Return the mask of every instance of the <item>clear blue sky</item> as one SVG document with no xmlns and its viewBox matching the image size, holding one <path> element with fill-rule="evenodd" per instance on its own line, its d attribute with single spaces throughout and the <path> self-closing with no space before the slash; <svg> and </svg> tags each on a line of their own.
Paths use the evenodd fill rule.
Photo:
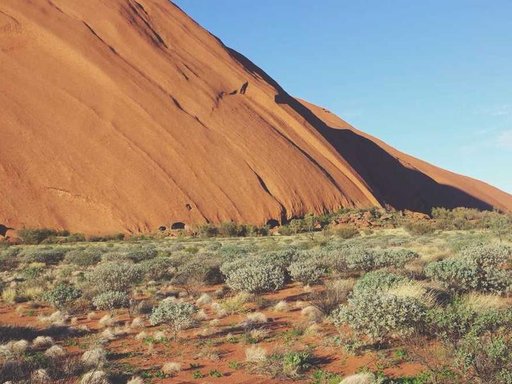
<svg viewBox="0 0 512 384">
<path fill-rule="evenodd" d="M 227 45 L 241 52 L 261 67 L 291 94 L 330 109 L 360 129 L 376 136 L 401 150 L 447 169 L 483 180 L 512 193 L 512 0 L 360 0 L 177 0 L 174 2 Z"/>
</svg>

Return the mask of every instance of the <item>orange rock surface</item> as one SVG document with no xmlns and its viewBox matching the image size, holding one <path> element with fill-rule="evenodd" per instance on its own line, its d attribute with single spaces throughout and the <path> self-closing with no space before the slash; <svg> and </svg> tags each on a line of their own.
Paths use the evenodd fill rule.
<svg viewBox="0 0 512 384">
<path fill-rule="evenodd" d="M 342 120 L 322 109 L 291 97 L 267 75 L 243 56 L 231 50 L 167 0 L 58 0 L 36 1 L 2 0 L 0 7 L 0 224 L 15 227 L 53 227 L 88 233 L 145 232 L 178 221 L 190 224 L 228 221 L 263 224 L 270 219 L 282 219 L 346 207 L 361 207 L 390 205 L 396 208 L 427 212 L 434 206 L 512 209 L 512 196 L 481 182 L 445 171 L 404 154 L 353 128 Z"/>
</svg>

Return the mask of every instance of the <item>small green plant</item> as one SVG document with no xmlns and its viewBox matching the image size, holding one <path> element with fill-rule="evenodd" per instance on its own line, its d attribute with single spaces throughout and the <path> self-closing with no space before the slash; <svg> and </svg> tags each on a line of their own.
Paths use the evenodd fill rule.
<svg viewBox="0 0 512 384">
<path fill-rule="evenodd" d="M 142 280 L 143 274 L 143 270 L 139 265 L 126 263 L 109 262 L 100 264 L 93 269 L 87 276 L 89 281 L 95 290 L 102 292 L 116 291 L 117 292 L 125 292 Z"/>
<path fill-rule="evenodd" d="M 288 268 L 288 271 L 293 280 L 308 285 L 318 283 L 322 275 L 324 275 L 326 271 L 324 267 L 318 262 L 314 260 L 309 259 L 309 260 L 293 262 Z"/>
<path fill-rule="evenodd" d="M 91 249 L 77 250 L 72 250 L 67 253 L 66 254 L 64 259 L 66 263 L 72 264 L 83 267 L 86 267 L 94 265 L 100 262 L 102 253 L 99 249 L 89 248 Z"/>
<path fill-rule="evenodd" d="M 502 294 L 507 292 L 511 289 L 512 283 L 512 272 L 502 267 L 509 261 L 512 254 L 510 248 L 503 246 L 489 246 L 479 245 L 466 248 L 462 251 L 460 256 L 436 262 L 430 263 L 425 269 L 426 275 L 434 280 L 440 281 L 450 288 L 455 291 L 476 291 L 490 293 Z"/>
<path fill-rule="evenodd" d="M 192 377 L 195 379 L 200 379 L 205 377 L 205 376 L 201 371 L 197 370 L 196 370 L 192 373 Z"/>
<path fill-rule="evenodd" d="M 150 317 L 150 321 L 152 325 L 165 324 L 172 330 L 175 339 L 176 339 L 179 331 L 191 326 L 194 322 L 193 315 L 199 310 L 194 305 L 187 303 L 178 303 L 169 298 L 164 300 L 155 308 L 154 308 Z"/>
<path fill-rule="evenodd" d="M 209 371 L 209 376 L 212 377 L 218 378 L 223 377 L 223 374 L 219 371 L 216 369 L 212 370 Z"/>
<path fill-rule="evenodd" d="M 314 372 L 311 377 L 311 384 L 338 384 L 342 381 L 342 377 L 338 374 L 326 371 L 319 369 Z"/>
<path fill-rule="evenodd" d="M 286 353 L 283 357 L 283 370 L 286 375 L 292 377 L 298 376 L 309 369 L 311 366 L 312 354 L 308 351 L 301 351 L 297 352 L 295 351 Z"/>
<path fill-rule="evenodd" d="M 257 293 L 271 291 L 276 291 L 284 286 L 285 278 L 284 272 L 281 268 L 266 264 L 262 265 L 253 265 L 240 268 L 229 272 L 227 276 L 226 283 L 231 289 L 238 291 L 253 293 Z"/>
<path fill-rule="evenodd" d="M 124 308 L 128 307 L 130 302 L 129 297 L 126 292 L 112 291 L 108 291 L 99 294 L 93 298 L 93 305 L 99 310 L 105 310 L 112 311 L 118 308 Z"/>
<path fill-rule="evenodd" d="M 82 293 L 79 289 L 69 284 L 61 283 L 51 290 L 43 295 L 43 300 L 51 304 L 59 309 L 64 309 L 70 304 L 76 300 L 81 297 Z"/>
<path fill-rule="evenodd" d="M 237 361 L 230 361 L 228 364 L 228 366 L 230 369 L 237 370 L 241 368 L 243 364 Z"/>
<path fill-rule="evenodd" d="M 343 324 L 348 324 L 356 333 L 366 335 L 373 341 L 386 341 L 395 336 L 407 336 L 422 328 L 421 327 L 425 318 L 426 310 L 422 304 L 412 297 L 402 297 L 391 294 L 384 291 L 366 290 L 355 294 L 348 300 L 348 304 L 340 307 L 331 314 L 331 318 L 335 326 L 339 327 Z"/>
</svg>

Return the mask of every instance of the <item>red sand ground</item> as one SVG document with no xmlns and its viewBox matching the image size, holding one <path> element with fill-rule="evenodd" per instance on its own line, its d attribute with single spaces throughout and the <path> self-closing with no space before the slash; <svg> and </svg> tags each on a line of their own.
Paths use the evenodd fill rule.
<svg viewBox="0 0 512 384">
<path fill-rule="evenodd" d="M 2 115 L 0 130 L 0 224 L 16 227 L 53 227 L 88 233 L 141 232 L 179 221 L 189 224 L 232 220 L 263 225 L 269 219 L 282 219 L 346 207 L 390 206 L 426 212 L 433 206 L 495 208 L 512 211 L 512 196 L 481 182 L 447 172 L 401 153 L 379 141 L 354 129 L 338 118 L 313 105 L 297 101 L 250 61 L 228 48 L 167 0 L 59 0 L 37 1 L 2 0 L 0 6 L 0 108 Z"/>
<path fill-rule="evenodd" d="M 156 372 L 167 362 L 180 362 L 183 370 L 173 378 L 160 379 L 154 378 L 152 383 L 282 383 L 283 378 L 274 379 L 251 369 L 245 362 L 245 349 L 251 345 L 244 342 L 242 337 L 238 343 L 228 343 L 224 337 L 229 332 L 236 336 L 243 336 L 243 330 L 236 330 L 238 324 L 245 320 L 245 314 L 235 314 L 222 318 L 211 335 L 203 336 L 198 333 L 208 325 L 211 319 L 215 318 L 208 305 L 203 307 L 209 316 L 196 327 L 182 332 L 178 341 L 161 344 L 154 344 L 153 352 L 148 352 L 148 345 L 134 337 L 142 329 L 131 329 L 128 334 L 106 344 L 105 348 L 110 352 L 119 356 L 114 362 L 128 364 L 135 369 Z M 343 376 L 355 373 L 361 368 L 378 369 L 385 363 L 384 373 L 394 377 L 413 376 L 423 370 L 422 366 L 416 363 L 402 362 L 393 363 L 389 356 L 392 350 L 384 354 L 389 357 L 385 360 L 372 351 L 359 356 L 346 354 L 341 347 L 329 345 L 325 340 L 338 334 L 330 325 L 322 324 L 317 335 L 301 336 L 288 344 L 283 340 L 283 333 L 291 329 L 297 329 L 304 320 L 299 309 L 294 308 L 295 301 L 306 298 L 301 284 L 294 284 L 275 293 L 261 295 L 262 299 L 274 302 L 285 299 L 290 305 L 290 312 L 277 312 L 272 309 L 256 309 L 253 303 L 246 306 L 249 312 L 258 310 L 268 316 L 269 322 L 263 326 L 271 331 L 268 338 L 256 344 L 266 349 L 269 354 L 273 351 L 288 351 L 304 349 L 306 345 L 314 346 L 314 355 L 321 362 L 295 382 L 304 383 L 311 382 L 310 376 L 315 370 L 320 369 Z M 36 309 L 31 316 L 20 317 L 13 306 L 0 305 L 0 325 L 28 326 L 40 329 L 44 327 L 37 319 L 37 315 L 52 313 L 50 308 Z M 72 354 L 80 354 L 84 351 L 78 346 L 93 342 L 91 336 L 104 331 L 97 321 L 106 313 L 98 312 L 94 319 L 89 320 L 84 316 L 79 317 L 75 326 L 86 325 L 90 328 L 91 333 L 80 338 L 75 338 L 73 343 L 64 338 L 58 342 Z M 131 318 L 125 311 L 116 316 L 117 324 L 122 325 Z M 146 322 L 145 332 L 152 334 L 163 327 L 152 327 Z M 207 373 L 216 369 L 224 375 L 220 378 L 210 377 Z M 202 379 L 195 379 L 191 376 L 197 369 L 206 376 Z M 241 363 L 242 367 L 234 370 L 229 364 L 234 361 Z M 215 352 L 221 359 L 211 359 L 208 352 Z M 211 293 L 216 287 L 210 287 L 202 291 Z M 200 340 L 204 341 L 203 345 L 197 345 Z M 208 344 L 208 340 L 217 342 Z M 198 366 L 192 368 L 191 364 Z"/>
</svg>

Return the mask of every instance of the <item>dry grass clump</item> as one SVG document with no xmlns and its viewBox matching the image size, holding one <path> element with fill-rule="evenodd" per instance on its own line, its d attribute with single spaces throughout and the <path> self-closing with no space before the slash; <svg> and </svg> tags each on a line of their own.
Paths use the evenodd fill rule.
<svg viewBox="0 0 512 384">
<path fill-rule="evenodd" d="M 63 357 L 67 355 L 67 353 L 65 349 L 57 345 L 53 345 L 44 352 L 44 353 L 47 357 L 54 358 L 58 358 Z"/>
<path fill-rule="evenodd" d="M 3 356 L 9 358 L 13 356 L 20 356 L 24 354 L 28 349 L 29 347 L 29 343 L 27 340 L 21 339 L 22 340 L 12 341 L 2 345 L 0 345 L 0 356 Z"/>
<path fill-rule="evenodd" d="M 370 373 L 358 373 L 360 374 L 355 374 L 344 378 L 340 383 L 341 384 L 374 384 L 376 379 L 374 374 Z"/>
<path fill-rule="evenodd" d="M 60 311 L 56 311 L 51 314 L 52 315 L 46 316 L 39 316 L 38 319 L 41 322 L 47 324 L 51 324 L 55 326 L 64 326 L 68 320 L 70 316 Z"/>
<path fill-rule="evenodd" d="M 201 309 L 196 313 L 195 318 L 199 321 L 203 321 L 208 319 L 208 316 L 206 312 L 202 309 Z"/>
<path fill-rule="evenodd" d="M 276 312 L 286 312 L 290 310 L 288 303 L 284 300 L 282 300 L 278 302 L 273 308 Z"/>
<path fill-rule="evenodd" d="M 198 306 L 202 306 L 211 304 L 212 303 L 212 299 L 210 295 L 206 293 L 203 293 L 196 301 L 196 305 Z"/>
<path fill-rule="evenodd" d="M 490 310 L 498 310 L 506 308 L 510 305 L 507 299 L 501 296 L 493 294 L 471 293 L 464 297 L 463 304 L 468 308 L 476 312 L 484 312 Z"/>
<path fill-rule="evenodd" d="M 231 315 L 245 312 L 246 310 L 245 304 L 249 303 L 253 299 L 253 295 L 245 292 L 241 292 L 234 296 L 226 299 L 221 302 L 221 306 L 227 313 Z"/>
<path fill-rule="evenodd" d="M 102 347 L 98 347 L 84 352 L 81 357 L 81 361 L 84 366 L 88 368 L 95 368 L 97 369 L 103 367 L 107 361 L 106 352 Z"/>
<path fill-rule="evenodd" d="M 128 380 L 127 384 L 144 384 L 144 380 L 142 378 L 138 377 L 133 377 L 129 380 Z"/>
<path fill-rule="evenodd" d="M 3 301 L 9 304 L 13 304 L 16 303 L 17 299 L 17 290 L 14 288 L 8 287 L 3 290 L 2 293 L 1 297 Z"/>
<path fill-rule="evenodd" d="M 356 282 L 356 279 L 341 279 L 332 281 L 325 282 L 325 289 L 322 291 L 316 292 L 312 294 L 310 300 L 312 305 L 318 309 L 326 316 L 327 316 L 335 309 L 339 307 L 339 305 L 345 303 Z"/>
<path fill-rule="evenodd" d="M 228 316 L 228 312 L 224 309 L 220 303 L 217 303 L 215 302 L 211 304 L 211 308 L 214 312 L 217 319 L 219 319 Z"/>
<path fill-rule="evenodd" d="M 99 321 L 99 325 L 102 327 L 109 327 L 113 325 L 114 325 L 115 321 L 111 314 L 105 314 Z"/>
<path fill-rule="evenodd" d="M 247 362 L 254 363 L 260 363 L 265 361 L 267 357 L 267 351 L 263 348 L 256 345 L 253 345 L 245 349 L 246 360 Z"/>
<path fill-rule="evenodd" d="M 268 319 L 266 315 L 264 313 L 260 312 L 254 312 L 246 315 L 246 319 L 243 323 L 248 326 L 267 323 Z"/>
<path fill-rule="evenodd" d="M 260 329 L 253 329 L 249 332 L 249 336 L 254 340 L 257 342 L 259 342 L 267 338 L 270 334 L 270 330 L 266 329 Z"/>
<path fill-rule="evenodd" d="M 143 340 L 150 336 L 149 335 L 147 332 L 143 331 L 142 331 L 136 335 L 135 338 L 135 339 L 141 341 L 139 340 Z"/>
<path fill-rule="evenodd" d="M 54 345 L 54 339 L 48 336 L 37 336 L 32 342 L 32 347 L 35 349 L 46 349 Z"/>
<path fill-rule="evenodd" d="M 143 328 L 145 327 L 145 323 L 143 318 L 141 317 L 137 317 L 133 319 L 130 325 L 131 328 L 138 329 Z"/>
<path fill-rule="evenodd" d="M 177 373 L 181 371 L 181 364 L 177 362 L 167 362 L 162 366 L 161 370 L 164 374 L 172 376 L 176 375 Z"/>
<path fill-rule="evenodd" d="M 310 322 L 317 323 L 322 321 L 324 317 L 324 315 L 321 310 L 314 306 L 311 305 L 306 307 L 301 310 L 301 316 L 305 318 L 306 318 L 306 320 Z"/>
<path fill-rule="evenodd" d="M 48 373 L 45 369 L 38 369 L 34 371 L 33 371 L 31 375 L 30 380 L 32 384 L 46 384 L 51 382 L 51 379 Z"/>
<path fill-rule="evenodd" d="M 97 371 L 92 371 L 85 374 L 83 376 L 80 382 L 80 384 L 110 384 L 110 382 L 106 373 L 102 371 L 99 371 L 95 370 Z"/>
<path fill-rule="evenodd" d="M 435 295 L 431 293 L 420 283 L 414 281 L 410 281 L 391 288 L 388 291 L 389 294 L 399 297 L 412 298 L 423 304 L 427 307 L 432 307 L 435 305 L 436 301 Z"/>
</svg>

